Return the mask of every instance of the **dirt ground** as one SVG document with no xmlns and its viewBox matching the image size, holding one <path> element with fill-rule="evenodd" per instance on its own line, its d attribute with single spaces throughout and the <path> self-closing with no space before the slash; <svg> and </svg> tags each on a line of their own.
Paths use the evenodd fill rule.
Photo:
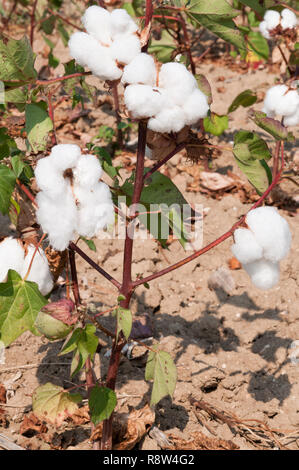
<svg viewBox="0 0 299 470">
<path fill-rule="evenodd" d="M 229 440 L 242 449 L 277 448 L 282 444 L 291 449 L 299 449 L 299 363 L 296 359 L 296 343 L 299 339 L 298 311 L 299 307 L 299 262 L 298 215 L 295 205 L 286 207 L 280 211 L 290 224 L 293 240 L 291 252 L 281 264 L 281 279 L 277 286 L 266 292 L 256 289 L 242 269 L 228 271 L 234 285 L 228 294 L 224 289 L 209 289 L 208 282 L 211 275 L 221 267 L 229 268 L 231 238 L 213 250 L 176 271 L 150 283 L 150 290 L 143 287 L 137 289 L 132 300 L 132 310 L 136 318 L 147 315 L 152 326 L 153 337 L 148 344 L 159 342 L 162 349 L 171 353 L 178 370 L 178 380 L 173 399 L 165 398 L 155 408 L 155 426 L 168 436 L 172 434 L 183 439 L 191 439 L 194 432 L 201 432 L 208 437 Z M 0 365 L 0 382 L 6 386 L 8 399 L 4 409 L 7 416 L 7 427 L 0 427 L 0 432 L 25 448 L 42 449 L 52 448 L 40 436 L 26 437 L 19 434 L 20 424 L 31 409 L 31 394 L 36 387 L 50 381 L 69 389 L 72 383 L 69 374 L 71 355 L 56 357 L 64 341 L 50 343 L 44 338 L 25 333 L 5 351 L 5 364 Z M 187 163 L 183 151 L 163 168 L 183 193 L 189 204 L 202 204 L 204 210 L 203 241 L 204 245 L 213 240 L 231 227 L 250 207 L 249 201 L 242 202 L 239 192 L 228 191 L 218 198 L 200 191 L 189 191 L 200 166 Z M 212 110 L 220 114 L 225 113 L 233 98 L 246 89 L 257 90 L 261 97 L 267 88 L 275 83 L 278 73 L 266 66 L 242 73 L 208 55 L 198 67 L 198 71 L 207 77 L 213 89 Z M 133 359 L 122 357 L 116 388 L 119 399 L 117 410 L 123 413 L 144 406 L 149 400 L 151 385 L 143 380 L 146 356 L 139 347 L 133 350 Z M 153 240 L 137 240 L 134 247 L 133 277 L 141 273 L 146 277 L 187 255 L 176 240 L 163 253 Z M 89 114 L 57 130 L 59 143 L 78 142 L 81 134 L 81 144 L 88 142 L 102 124 L 113 125 L 114 119 L 111 105 L 108 101 L 99 107 L 88 106 Z M 81 259 L 77 258 L 82 300 L 104 310 L 114 305 L 117 291 Z M 123 240 L 95 240 L 97 252 L 88 251 L 88 255 L 116 278 L 121 280 Z M 68 424 L 55 431 L 59 448 L 78 449 L 90 449 L 90 423 L 76 427 Z M 237 129 L 257 129 L 248 118 L 246 109 L 240 108 L 230 115 L 229 128 L 220 138 L 213 138 L 212 142 L 221 145 L 228 144 Z M 263 422 L 263 431 L 244 431 L 244 427 L 216 417 L 190 403 L 190 396 L 212 408 L 243 420 L 256 420 L 249 423 L 256 426 Z M 225 152 L 213 160 L 213 170 L 223 175 L 230 171 L 245 181 L 235 164 L 231 152 Z M 100 357 L 96 354 L 95 369 L 97 377 L 105 378 L 109 358 L 104 356 L 111 343 L 99 332 L 104 345 Z M 140 449 L 159 449 L 159 445 L 154 437 L 147 435 L 138 445 Z M 282 182 L 281 188 L 298 203 L 298 190 L 292 182 Z M 296 143 L 286 145 L 286 155 L 289 162 L 296 156 Z M 54 54 L 66 61 L 65 50 L 59 41 Z M 1 218 L 1 235 L 12 229 L 5 218 Z M 112 325 L 113 320 L 108 315 L 103 318 L 103 326 Z M 101 90 L 98 100 L 103 102 L 110 92 Z M 65 291 L 60 287 L 52 294 L 55 299 Z M 39 53 L 43 46 L 37 39 L 34 52 Z M 275 438 L 265 430 L 270 428 L 278 431 Z M 268 141 L 273 149 L 273 140 L 258 130 Z M 125 168 L 122 172 L 124 178 L 130 174 Z M 132 166 L 135 157 L 128 153 Z M 261 101 L 253 107 L 261 110 Z M 79 245 L 86 250 L 86 245 L 81 241 Z M 134 149 L 134 134 L 130 149 Z M 55 73 L 63 73 L 59 66 Z"/>
</svg>

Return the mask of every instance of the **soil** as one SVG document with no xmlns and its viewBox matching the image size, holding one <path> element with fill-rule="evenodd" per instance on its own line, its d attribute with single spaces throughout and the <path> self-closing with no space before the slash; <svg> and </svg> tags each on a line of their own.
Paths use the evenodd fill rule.
<svg viewBox="0 0 299 470">
<path fill-rule="evenodd" d="M 276 448 L 283 444 L 290 449 L 299 449 L 299 365 L 296 359 L 296 343 L 299 339 L 298 311 L 299 307 L 299 261 L 298 214 L 295 203 L 291 206 L 280 210 L 290 225 L 293 239 L 291 253 L 281 264 L 281 279 L 277 286 L 264 293 L 253 286 L 244 270 L 227 270 L 234 287 L 227 292 L 222 288 L 209 288 L 209 278 L 221 267 L 227 268 L 232 255 L 230 249 L 231 239 L 178 270 L 150 283 L 150 289 L 139 287 L 132 298 L 132 311 L 136 319 L 148 315 L 154 335 L 147 344 L 159 342 L 161 348 L 171 354 L 178 370 L 178 380 L 173 399 L 165 398 L 155 408 L 155 426 L 166 434 L 189 440 L 194 432 L 201 432 L 205 435 L 231 441 L 242 449 Z M 5 364 L 0 365 L 0 382 L 6 386 L 8 399 L 4 409 L 7 416 L 7 426 L 0 427 L 0 432 L 24 448 L 43 449 L 52 448 L 40 435 L 29 437 L 20 435 L 19 430 L 24 416 L 31 412 L 31 395 L 36 387 L 50 381 L 67 388 L 84 380 L 84 374 L 77 379 L 71 379 L 69 374 L 71 355 L 56 357 L 64 341 L 50 342 L 43 338 L 26 333 L 5 350 Z M 202 204 L 204 210 L 203 241 L 204 246 L 230 228 L 250 207 L 250 202 L 241 200 L 239 192 L 228 191 L 216 198 L 211 192 L 192 191 L 188 190 L 201 164 L 191 167 L 182 152 L 161 169 L 172 178 L 190 204 Z M 256 70 L 232 70 L 230 63 L 208 55 L 198 65 L 198 71 L 207 77 L 212 87 L 213 95 L 212 110 L 223 115 L 235 96 L 245 89 L 257 90 L 261 98 L 267 88 L 275 83 L 279 71 L 264 65 Z M 122 357 L 117 382 L 116 391 L 119 397 L 117 411 L 124 412 L 143 407 L 149 400 L 151 385 L 143 380 L 146 356 L 139 346 L 133 350 L 133 358 Z M 101 88 L 97 98 L 100 106 L 87 105 L 88 114 L 60 127 L 57 132 L 59 142 L 72 142 L 84 144 L 97 134 L 100 125 L 114 126 L 114 119 L 109 91 Z M 154 240 L 136 240 L 134 247 L 133 276 L 151 274 L 184 257 L 186 253 L 176 240 L 163 252 Z M 94 304 L 98 311 L 108 309 L 115 304 L 117 292 L 113 286 L 77 256 L 77 265 L 82 300 L 87 304 Z M 97 251 L 88 250 L 83 241 L 78 244 L 94 260 L 117 279 L 121 279 L 123 251 L 123 240 L 94 239 Z M 251 439 L 237 425 L 233 426 L 190 404 L 190 397 L 242 420 L 256 420 L 277 431 L 278 443 L 265 432 Z M 51 429 L 55 433 L 58 448 L 79 449 L 90 449 L 90 422 L 76 428 L 68 423 L 60 429 Z M 266 139 L 273 149 L 273 139 L 255 127 L 248 117 L 248 109 L 240 108 L 229 117 L 229 129 L 221 137 L 210 139 L 214 144 L 227 145 L 232 141 L 234 132 L 240 129 L 255 130 Z M 245 181 L 230 152 L 224 152 L 213 159 L 213 170 L 223 175 L 232 172 Z M 104 381 L 109 359 L 105 355 L 112 344 L 103 334 L 99 333 L 103 345 L 101 353 L 95 357 L 95 374 Z M 136 159 L 134 155 L 135 136 L 133 132 L 128 150 L 115 158 L 121 161 L 126 157 L 130 164 L 120 172 L 126 178 Z M 298 191 L 292 182 L 284 181 L 280 187 L 294 201 L 298 200 Z M 136 447 L 142 449 L 156 449 L 160 446 L 155 438 L 147 435 Z M 285 153 L 289 163 L 296 157 L 296 143 L 287 143 Z M 59 40 L 53 53 L 65 62 L 69 59 Z M 13 232 L 6 218 L 1 217 L 1 236 Z M 112 328 L 113 320 L 107 313 L 102 319 L 103 326 Z M 55 299 L 64 294 L 64 287 L 58 287 L 51 297 Z M 37 38 L 34 51 L 39 53 L 45 44 Z M 63 72 L 60 65 L 54 73 L 58 75 Z M 261 100 L 253 108 L 262 109 Z M 61 109 L 67 109 L 67 103 L 62 103 Z"/>
</svg>

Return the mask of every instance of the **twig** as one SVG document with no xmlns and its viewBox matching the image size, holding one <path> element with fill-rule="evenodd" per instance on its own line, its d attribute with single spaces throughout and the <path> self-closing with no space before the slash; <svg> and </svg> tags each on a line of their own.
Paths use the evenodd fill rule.
<svg viewBox="0 0 299 470">
<path fill-rule="evenodd" d="M 185 148 L 186 144 L 184 143 L 180 143 L 182 144 L 176 145 L 178 146 L 165 157 L 158 162 L 144 175 L 143 180 L 144 181 L 151 176 L 155 172 L 175 155 Z"/>
<path fill-rule="evenodd" d="M 60 14 L 52 10 L 48 7 L 47 8 L 47 9 L 52 15 L 57 17 L 61 19 L 62 21 L 76 29 L 80 31 L 84 32 L 84 29 L 71 22 Z"/>
<path fill-rule="evenodd" d="M 70 79 L 78 77 L 82 77 L 84 76 L 91 75 L 92 72 L 78 72 L 72 74 L 47 80 L 36 80 L 35 83 L 36 85 L 40 85 L 44 86 Z"/>
</svg>

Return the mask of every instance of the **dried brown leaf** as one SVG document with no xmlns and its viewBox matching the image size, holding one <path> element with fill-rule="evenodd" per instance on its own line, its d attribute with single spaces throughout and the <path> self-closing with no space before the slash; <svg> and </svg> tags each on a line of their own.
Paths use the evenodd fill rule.
<svg viewBox="0 0 299 470">
<path fill-rule="evenodd" d="M 29 416 L 25 415 L 20 427 L 20 434 L 25 436 L 27 437 L 31 437 L 36 434 L 42 434 L 47 432 L 47 426 L 43 423 L 36 417 L 34 413 L 30 413 Z"/>
</svg>

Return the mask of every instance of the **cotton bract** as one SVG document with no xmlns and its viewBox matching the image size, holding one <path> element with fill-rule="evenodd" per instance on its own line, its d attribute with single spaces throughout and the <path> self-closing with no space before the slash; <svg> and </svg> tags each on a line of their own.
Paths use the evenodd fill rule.
<svg viewBox="0 0 299 470">
<path fill-rule="evenodd" d="M 265 97 L 263 111 L 270 117 L 274 117 L 278 115 L 284 118 L 284 124 L 287 126 L 296 126 L 299 122 L 299 95 L 297 89 L 290 88 L 285 85 L 277 85 L 270 88 L 267 92 Z"/>
<path fill-rule="evenodd" d="M 93 74 L 104 80 L 118 80 L 122 75 L 122 66 L 130 63 L 141 51 L 141 46 L 139 38 L 136 32 L 138 27 L 127 12 L 123 9 L 116 9 L 111 12 L 95 5 L 88 8 L 82 18 L 82 22 L 87 32 L 77 32 L 72 35 L 69 41 L 70 54 L 76 61 L 79 65 L 89 68 Z"/>
<path fill-rule="evenodd" d="M 198 88 L 196 80 L 183 64 L 172 62 L 162 65 L 158 78 L 154 61 L 151 56 L 143 53 L 137 56 L 129 65 L 124 68 L 124 72 L 122 80 L 124 84 L 128 84 L 125 90 L 125 104 L 132 117 L 136 119 L 149 118 L 148 124 L 148 128 L 153 131 L 163 133 L 178 132 L 187 125 L 195 124 L 201 118 L 206 117 L 209 109 L 207 98 Z"/>
<path fill-rule="evenodd" d="M 292 11 L 288 9 L 284 9 L 281 13 L 273 10 L 269 10 L 265 13 L 263 21 L 260 23 L 259 28 L 262 35 L 267 39 L 271 39 L 271 33 L 276 27 L 280 25 L 283 30 L 292 29 L 296 28 L 297 24 L 297 19 L 296 15 Z"/>
<path fill-rule="evenodd" d="M 34 254 L 34 258 L 28 275 L 26 280 L 37 283 L 39 289 L 42 295 L 46 295 L 53 289 L 53 279 L 48 264 L 47 257 L 40 247 L 36 252 L 36 247 L 33 245 L 28 245 L 25 251 L 20 241 L 9 236 L 0 243 L 0 282 L 6 282 L 7 278 L 8 270 L 15 270 L 23 279 L 26 275 Z"/>
<path fill-rule="evenodd" d="M 92 155 L 82 155 L 79 147 L 75 145 L 61 144 L 53 147 L 50 156 L 40 159 L 35 170 L 36 181 L 41 190 L 36 197 L 38 208 L 36 213 L 38 222 L 48 236 L 50 243 L 56 250 L 63 251 L 76 236 L 81 235 L 87 237 L 93 237 L 102 229 L 114 222 L 114 210 L 110 191 L 108 186 L 104 183 L 99 181 L 102 173 L 102 168 L 97 158 Z"/>
<path fill-rule="evenodd" d="M 254 284 L 261 289 L 267 289 L 272 287 L 279 281 L 279 261 L 286 257 L 290 249 L 291 243 L 291 233 L 287 222 L 278 212 L 275 207 L 260 207 L 249 212 L 246 218 L 248 229 L 243 228 L 237 229 L 234 233 L 235 244 L 231 247 L 234 255 L 242 264 L 244 268 L 250 276 Z"/>
</svg>

